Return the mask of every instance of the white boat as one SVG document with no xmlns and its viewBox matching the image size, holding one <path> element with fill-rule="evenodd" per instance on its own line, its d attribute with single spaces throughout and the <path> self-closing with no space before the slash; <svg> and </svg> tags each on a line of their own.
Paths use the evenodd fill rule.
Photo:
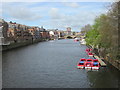
<svg viewBox="0 0 120 90">
<path fill-rule="evenodd" d="M 75 38 L 74 41 L 79 41 L 80 39 L 79 38 Z"/>
<path fill-rule="evenodd" d="M 99 59 L 95 59 L 93 60 L 92 69 L 94 70 L 98 70 L 100 68 L 100 64 L 98 60 Z"/>
<path fill-rule="evenodd" d="M 92 69 L 92 59 L 87 59 L 85 63 L 85 69 Z"/>
<path fill-rule="evenodd" d="M 91 63 L 87 63 L 86 62 L 85 69 L 92 69 L 92 64 Z"/>
<path fill-rule="evenodd" d="M 83 39 L 79 42 L 81 42 L 81 44 L 85 45 L 86 43 L 85 39 Z"/>
<path fill-rule="evenodd" d="M 92 67 L 93 70 L 98 70 L 100 68 L 98 67 Z"/>
</svg>

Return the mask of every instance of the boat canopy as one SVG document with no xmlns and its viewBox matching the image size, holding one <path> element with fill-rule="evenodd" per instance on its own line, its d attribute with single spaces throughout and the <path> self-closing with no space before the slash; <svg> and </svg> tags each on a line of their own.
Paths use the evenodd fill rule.
<svg viewBox="0 0 120 90">
<path fill-rule="evenodd" d="M 84 63 L 84 61 L 80 61 L 80 63 Z"/>
<path fill-rule="evenodd" d="M 92 63 L 95 65 L 99 63 L 97 62 Z"/>
</svg>

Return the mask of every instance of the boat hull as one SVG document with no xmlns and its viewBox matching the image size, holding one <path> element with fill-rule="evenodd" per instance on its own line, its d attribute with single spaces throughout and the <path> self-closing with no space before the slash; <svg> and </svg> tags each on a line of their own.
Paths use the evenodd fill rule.
<svg viewBox="0 0 120 90">
<path fill-rule="evenodd" d="M 91 69 L 91 67 L 85 67 L 85 69 Z"/>
<path fill-rule="evenodd" d="M 92 67 L 93 70 L 98 70 L 100 68 L 98 67 Z"/>
<path fill-rule="evenodd" d="M 93 57 L 93 55 L 89 55 L 87 56 Z"/>
<path fill-rule="evenodd" d="M 83 69 L 85 67 L 83 66 L 77 66 L 78 69 Z"/>
</svg>

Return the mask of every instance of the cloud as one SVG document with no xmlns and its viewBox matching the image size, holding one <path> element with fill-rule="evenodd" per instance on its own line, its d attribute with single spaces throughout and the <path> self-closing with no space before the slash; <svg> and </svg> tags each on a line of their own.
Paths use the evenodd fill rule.
<svg viewBox="0 0 120 90">
<path fill-rule="evenodd" d="M 31 9 L 21 5 L 20 6 L 18 5 L 7 4 L 3 6 L 3 14 L 5 14 L 9 15 L 9 17 L 19 20 L 28 21 L 34 21 L 39 19 L 42 17 L 40 15 L 32 11 Z"/>
<path fill-rule="evenodd" d="M 50 13 L 51 20 L 50 21 L 50 25 L 55 27 L 65 29 L 66 27 L 70 27 L 76 30 L 80 30 L 80 28 L 83 28 L 81 27 L 87 24 L 93 24 L 95 18 L 98 14 L 95 12 L 82 11 L 82 15 L 81 12 L 79 12 L 75 14 L 70 14 L 60 13 L 59 9 L 57 8 L 51 8 Z"/>
<path fill-rule="evenodd" d="M 104 9 L 100 5 L 102 5 L 103 4 L 99 3 L 100 4 L 99 6 L 95 4 L 94 2 L 93 4 L 91 3 L 87 4 L 83 3 L 70 3 L 66 2 L 58 3 L 50 3 L 46 2 L 48 3 L 5 3 L 3 6 L 4 17 L 7 18 L 8 21 L 10 21 L 12 20 L 17 22 L 23 24 L 23 23 L 29 25 L 39 25 L 51 28 L 56 28 L 64 30 L 66 30 L 66 27 L 70 27 L 74 30 L 76 31 L 80 30 L 81 27 L 87 24 L 93 24 L 95 17 L 102 13 L 103 11 L 104 13 Z"/>
<path fill-rule="evenodd" d="M 60 19 L 61 20 L 65 18 L 65 15 L 60 13 L 59 9 L 57 8 L 51 8 L 49 12 L 51 19 L 56 20 Z"/>
<path fill-rule="evenodd" d="M 58 11 L 58 9 L 56 8 L 51 8 L 50 12 L 49 10 L 49 14 L 50 14 L 52 19 L 56 19 L 60 17 Z"/>
<path fill-rule="evenodd" d="M 48 0 L 34 0 L 34 2 L 118 2 L 120 0 L 50 0 L 52 1 Z M 4 0 L 4 2 L 33 2 L 33 0 Z"/>
<path fill-rule="evenodd" d="M 78 8 L 79 6 L 79 4 L 75 2 L 69 2 L 71 3 L 67 2 L 62 3 L 66 6 L 74 8 Z"/>
<path fill-rule="evenodd" d="M 0 3 L 0 18 L 2 18 L 2 3 Z"/>
<path fill-rule="evenodd" d="M 2 9 L 0 9 L 0 18 L 2 18 Z"/>
<path fill-rule="evenodd" d="M 106 13 L 106 9 L 105 9 L 101 6 L 104 4 L 99 3 L 99 5 L 98 7 L 95 3 L 91 3 L 87 5 L 88 4 L 76 3 L 80 6 L 75 5 L 79 8 L 67 8 L 69 7 L 60 8 L 56 7 L 58 8 L 51 8 L 49 13 L 50 15 L 50 25 L 55 27 L 60 28 L 64 30 L 67 28 L 65 27 L 71 27 L 73 30 L 78 31 L 79 29 L 79 32 L 81 28 L 87 24 L 91 24 L 91 25 L 93 24 L 96 17 L 97 16 L 98 16 L 102 13 Z M 65 3 L 63 4 L 70 5 L 70 4 L 73 5 L 70 3 Z"/>
</svg>

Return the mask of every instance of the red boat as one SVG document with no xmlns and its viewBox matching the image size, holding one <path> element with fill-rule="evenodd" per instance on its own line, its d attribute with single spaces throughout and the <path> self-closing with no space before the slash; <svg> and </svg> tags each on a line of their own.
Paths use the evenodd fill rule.
<svg viewBox="0 0 120 90">
<path fill-rule="evenodd" d="M 82 69 L 86 66 L 85 65 L 86 59 L 82 58 L 82 60 L 81 58 L 77 65 L 77 68 Z"/>
<path fill-rule="evenodd" d="M 86 51 L 89 51 L 91 49 L 87 48 Z"/>
<path fill-rule="evenodd" d="M 90 52 L 88 52 L 88 56 L 93 56 L 94 54 Z"/>
<path fill-rule="evenodd" d="M 88 53 L 93 50 L 89 48 L 88 47 L 85 51 L 87 52 L 85 53 Z"/>
<path fill-rule="evenodd" d="M 93 60 L 92 69 L 94 70 L 98 70 L 100 68 L 100 64 L 98 60 L 99 59 L 95 59 Z"/>
<path fill-rule="evenodd" d="M 74 42 L 78 42 L 80 40 L 74 40 Z"/>
<path fill-rule="evenodd" d="M 85 50 L 87 54 L 89 52 L 89 48 L 88 48 Z"/>
<path fill-rule="evenodd" d="M 85 63 L 85 69 L 91 69 L 92 68 L 93 60 L 91 59 L 87 59 Z"/>
</svg>

